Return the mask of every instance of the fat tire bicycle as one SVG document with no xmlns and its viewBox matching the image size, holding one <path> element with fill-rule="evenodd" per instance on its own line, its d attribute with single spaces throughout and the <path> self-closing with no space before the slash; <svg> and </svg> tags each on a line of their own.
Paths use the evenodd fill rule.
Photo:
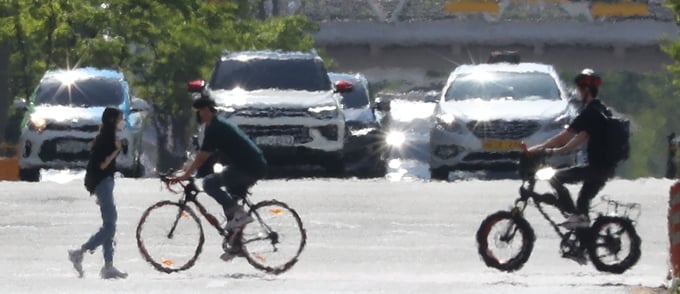
<svg viewBox="0 0 680 294">
<path fill-rule="evenodd" d="M 172 273 L 187 270 L 193 266 L 201 253 L 205 238 L 202 224 L 197 214 L 188 203 L 193 203 L 200 213 L 217 231 L 223 238 L 223 250 L 230 255 L 243 257 L 256 269 L 272 274 L 281 274 L 295 265 L 306 244 L 306 233 L 301 219 L 297 212 L 285 203 L 274 199 L 254 203 L 249 200 L 247 191 L 238 196 L 234 195 L 255 221 L 233 231 L 225 230 L 215 216 L 209 213 L 203 205 L 196 198 L 202 192 L 197 188 L 194 177 L 184 183 L 178 183 L 184 191 L 176 191 L 172 189 L 168 174 L 159 176 L 161 181 L 170 191 L 183 196 L 177 201 L 159 201 L 145 210 L 137 226 L 136 233 L 137 244 L 143 258 L 157 270 L 166 273 Z"/>
<path fill-rule="evenodd" d="M 546 154 L 529 155 L 526 151 L 520 159 L 519 167 L 522 184 L 519 191 L 519 195 L 510 211 L 498 211 L 486 217 L 482 222 L 476 234 L 478 252 L 487 266 L 508 272 L 519 270 L 528 260 L 531 254 L 536 238 L 533 228 L 523 215 L 531 199 L 539 212 L 549 223 L 560 238 L 560 251 L 563 257 L 571 256 L 580 250 L 586 250 L 588 258 L 598 271 L 621 274 L 637 263 L 641 254 L 641 240 L 635 229 L 634 222 L 630 217 L 637 218 L 640 214 L 640 205 L 636 203 L 624 203 L 608 199 L 602 199 L 607 207 L 606 213 L 600 213 L 587 228 L 568 230 L 556 223 L 544 210 L 543 204 L 557 207 L 560 211 L 556 196 L 551 193 L 540 194 L 534 191 L 537 180 L 536 172 L 545 165 Z M 510 249 L 508 253 L 503 250 Z"/>
</svg>

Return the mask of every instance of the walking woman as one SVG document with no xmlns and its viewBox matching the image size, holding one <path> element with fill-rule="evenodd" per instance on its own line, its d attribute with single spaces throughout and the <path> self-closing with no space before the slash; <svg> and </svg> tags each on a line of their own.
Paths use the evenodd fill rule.
<svg viewBox="0 0 680 294">
<path fill-rule="evenodd" d="M 98 246 L 102 245 L 105 264 L 100 273 L 101 278 L 108 279 L 127 278 L 127 273 L 121 272 L 113 266 L 114 237 L 116 228 L 117 213 L 113 197 L 114 181 L 114 173 L 116 169 L 115 160 L 121 149 L 121 143 L 116 137 L 117 130 L 122 121 L 122 113 L 119 109 L 112 107 L 107 107 L 103 114 L 100 130 L 93 143 L 85 177 L 85 187 L 91 195 L 95 193 L 101 213 L 103 224 L 99 231 L 93 235 L 78 249 L 68 251 L 68 256 L 79 276 L 83 277 L 82 261 L 84 252 L 95 250 Z"/>
</svg>

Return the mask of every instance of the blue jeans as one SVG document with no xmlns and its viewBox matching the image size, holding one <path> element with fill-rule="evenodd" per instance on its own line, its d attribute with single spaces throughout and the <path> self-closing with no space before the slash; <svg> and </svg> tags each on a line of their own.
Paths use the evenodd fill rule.
<svg viewBox="0 0 680 294">
<path fill-rule="evenodd" d="M 113 240 L 115 235 L 117 216 L 117 211 L 114 202 L 113 195 L 114 181 L 112 177 L 107 177 L 98 184 L 95 190 L 96 197 L 98 198 L 98 204 L 100 207 L 101 215 L 103 223 L 98 232 L 91 236 L 89 240 L 83 245 L 84 249 L 92 251 L 101 245 L 103 248 L 104 259 L 106 263 L 111 263 L 113 259 Z"/>
<path fill-rule="evenodd" d="M 230 195 L 244 196 L 250 187 L 255 184 L 258 179 L 246 173 L 234 168 L 227 168 L 221 173 L 217 173 L 204 177 L 203 184 L 204 191 L 222 205 L 226 218 L 231 219 L 238 200 Z M 221 188 L 226 186 L 226 191 Z"/>
</svg>

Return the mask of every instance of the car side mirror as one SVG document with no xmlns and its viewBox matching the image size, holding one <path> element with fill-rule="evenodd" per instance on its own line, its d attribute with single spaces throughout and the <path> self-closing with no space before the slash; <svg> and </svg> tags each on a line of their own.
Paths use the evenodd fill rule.
<svg viewBox="0 0 680 294">
<path fill-rule="evenodd" d="M 353 89 L 353 85 L 352 83 L 347 81 L 341 80 L 342 81 L 337 81 L 335 84 L 335 92 L 340 93 L 348 93 L 352 91 Z"/>
<path fill-rule="evenodd" d="M 14 101 L 13 106 L 15 109 L 24 111 L 28 109 L 28 105 L 25 99 L 21 98 Z"/>
<path fill-rule="evenodd" d="M 148 112 L 151 108 L 149 104 L 144 99 L 136 98 L 138 97 L 133 97 L 131 104 L 130 110 L 132 113 L 141 112 Z"/>
<path fill-rule="evenodd" d="M 206 84 L 204 80 L 202 80 L 198 79 L 200 80 L 195 80 L 188 82 L 188 92 L 193 93 L 201 93 L 203 90 Z"/>
<path fill-rule="evenodd" d="M 378 111 L 383 112 L 389 112 L 391 109 L 391 104 L 390 100 L 385 100 L 380 98 L 376 98 L 375 102 L 376 108 Z"/>
</svg>

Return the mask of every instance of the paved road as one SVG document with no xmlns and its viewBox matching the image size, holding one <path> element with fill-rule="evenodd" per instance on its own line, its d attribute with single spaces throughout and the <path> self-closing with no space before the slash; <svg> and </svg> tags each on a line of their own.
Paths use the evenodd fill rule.
<svg viewBox="0 0 680 294">
<path fill-rule="evenodd" d="M 537 240 L 533 254 L 522 270 L 509 274 L 485 267 L 476 252 L 474 234 L 480 222 L 487 214 L 510 207 L 519 183 L 511 180 L 491 181 L 470 180 L 451 183 L 435 183 L 420 181 L 357 180 L 311 179 L 264 181 L 254 189 L 254 200 L 274 198 L 285 201 L 298 210 L 306 225 L 309 241 L 300 261 L 291 271 L 278 276 L 265 275 L 253 269 L 242 259 L 227 264 L 218 259 L 220 252 L 219 239 L 208 229 L 205 249 L 195 267 L 183 273 L 169 275 L 156 272 L 142 260 L 135 244 L 134 229 L 143 209 L 157 201 L 177 197 L 160 190 L 156 179 L 133 180 L 119 179 L 115 191 L 119 214 L 116 261 L 118 267 L 131 273 L 127 280 L 113 282 L 99 280 L 97 273 L 102 264 L 101 252 L 85 256 L 86 277 L 78 280 L 66 258 L 66 250 L 82 243 L 100 224 L 98 209 L 93 198 L 87 197 L 81 182 L 0 183 L 0 293 L 160 292 L 167 293 L 302 293 L 508 293 L 516 291 L 523 293 L 649 293 L 643 288 L 663 286 L 668 268 L 668 243 L 666 230 L 667 194 L 671 181 L 651 179 L 633 181 L 617 180 L 606 187 L 604 193 L 623 201 L 640 202 L 643 209 L 637 227 L 642 238 L 642 258 L 634 268 L 622 275 L 599 273 L 591 266 L 582 266 L 558 256 L 558 238 L 533 209 L 526 216 L 536 231 Z M 206 199 L 210 211 L 218 211 L 217 204 Z"/>
</svg>

